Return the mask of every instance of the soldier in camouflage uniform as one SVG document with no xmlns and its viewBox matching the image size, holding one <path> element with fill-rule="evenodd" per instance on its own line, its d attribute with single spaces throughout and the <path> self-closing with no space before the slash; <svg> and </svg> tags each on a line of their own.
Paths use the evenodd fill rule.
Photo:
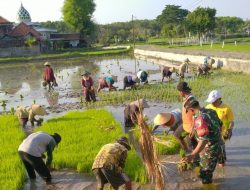
<svg viewBox="0 0 250 190">
<path fill-rule="evenodd" d="M 197 147 L 193 150 L 191 154 L 184 159 L 187 161 L 191 161 L 198 153 L 200 156 L 200 177 L 202 181 L 204 190 L 216 190 L 216 186 L 212 182 L 213 173 L 216 167 L 219 158 L 222 153 L 221 144 L 221 135 L 220 131 L 221 129 L 222 123 L 218 117 L 216 112 L 210 109 L 201 108 L 198 101 L 194 100 L 189 102 L 185 105 L 186 109 L 192 111 L 194 116 L 194 132 L 197 139 L 198 143 Z"/>
<path fill-rule="evenodd" d="M 125 161 L 127 157 L 127 151 L 131 149 L 131 148 L 126 137 L 122 137 L 118 139 L 117 138 L 116 143 L 108 144 L 104 145 L 101 149 L 96 157 L 92 167 L 93 173 L 95 174 L 97 181 L 97 190 L 103 190 L 104 186 L 104 184 L 109 183 L 110 183 L 115 190 L 118 190 L 119 186 L 125 184 L 125 190 L 130 190 L 132 189 L 130 180 L 129 179 L 122 171 L 125 165 Z"/>
</svg>

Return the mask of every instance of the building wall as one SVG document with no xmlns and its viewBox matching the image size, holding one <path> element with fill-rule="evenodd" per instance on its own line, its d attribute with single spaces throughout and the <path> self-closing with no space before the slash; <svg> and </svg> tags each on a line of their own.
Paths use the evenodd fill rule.
<svg viewBox="0 0 250 190">
<path fill-rule="evenodd" d="M 40 47 L 38 46 L 34 46 L 30 47 L 20 47 L 4 48 L 0 48 L 0 57 L 11 57 L 24 56 L 28 56 L 39 55 L 40 53 Z"/>
</svg>

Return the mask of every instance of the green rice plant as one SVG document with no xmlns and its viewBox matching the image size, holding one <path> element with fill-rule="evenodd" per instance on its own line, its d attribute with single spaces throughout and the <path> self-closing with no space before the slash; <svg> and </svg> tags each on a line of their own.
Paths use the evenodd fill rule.
<svg viewBox="0 0 250 190">
<path fill-rule="evenodd" d="M 79 172 L 82 172 L 91 174 L 91 168 L 94 161 L 95 157 L 103 145 L 114 142 L 116 138 L 124 135 L 121 128 L 120 124 L 113 118 L 112 114 L 104 110 L 90 110 L 85 111 L 81 112 L 70 112 L 63 116 L 58 118 L 48 120 L 42 127 L 37 130 L 44 131 L 50 133 L 58 133 L 62 136 L 62 140 L 58 147 L 54 152 L 53 167 L 58 169 L 61 168 L 70 168 L 75 169 Z M 126 164 L 125 172 L 134 180 L 145 184 L 145 171 L 142 162 L 136 153 L 134 149 L 128 152 L 128 158 Z"/>
<path fill-rule="evenodd" d="M 162 136 L 158 136 L 156 137 L 162 140 L 166 140 L 165 141 L 170 143 L 167 144 L 169 144 L 168 146 L 166 145 L 161 144 L 157 142 L 155 142 L 155 146 L 158 154 L 163 155 L 170 155 L 175 154 L 180 150 L 180 146 L 177 139 L 172 135 L 160 135 Z"/>
<path fill-rule="evenodd" d="M 24 168 L 22 163 L 18 156 L 18 152 L 17 152 L 19 144 L 21 143 L 24 137 L 24 134 L 22 130 L 19 125 L 18 118 L 12 115 L 3 115 L 1 116 L 0 117 L 0 123 L 1 123 L 0 127 L 1 131 L 0 136 L 0 148 L 1 146 L 0 153 L 0 185 L 1 189 L 11 190 L 22 189 L 25 176 Z"/>
</svg>

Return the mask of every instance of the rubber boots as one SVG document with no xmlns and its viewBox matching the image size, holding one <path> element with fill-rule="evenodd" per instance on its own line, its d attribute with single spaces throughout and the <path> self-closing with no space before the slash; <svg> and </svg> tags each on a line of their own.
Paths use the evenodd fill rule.
<svg viewBox="0 0 250 190">
<path fill-rule="evenodd" d="M 196 166 L 194 169 L 195 174 L 198 176 L 200 176 L 200 166 Z"/>
<path fill-rule="evenodd" d="M 209 184 L 203 184 L 203 190 L 216 190 L 216 188 L 215 184 L 211 183 Z"/>
</svg>

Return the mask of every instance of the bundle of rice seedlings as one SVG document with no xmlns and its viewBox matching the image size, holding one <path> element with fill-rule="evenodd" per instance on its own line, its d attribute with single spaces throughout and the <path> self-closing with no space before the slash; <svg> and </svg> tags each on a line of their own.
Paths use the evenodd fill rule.
<svg viewBox="0 0 250 190">
<path fill-rule="evenodd" d="M 139 111 L 141 112 L 137 115 L 139 130 L 140 128 L 140 134 L 139 143 L 143 161 L 144 161 L 149 179 L 151 179 L 151 182 L 155 184 L 155 189 L 158 190 L 163 190 L 165 189 L 163 173 L 162 174 L 161 164 L 158 158 L 154 145 L 152 136 L 148 126 L 144 119 L 142 111 Z M 141 109 L 141 104 L 140 107 Z"/>
</svg>

